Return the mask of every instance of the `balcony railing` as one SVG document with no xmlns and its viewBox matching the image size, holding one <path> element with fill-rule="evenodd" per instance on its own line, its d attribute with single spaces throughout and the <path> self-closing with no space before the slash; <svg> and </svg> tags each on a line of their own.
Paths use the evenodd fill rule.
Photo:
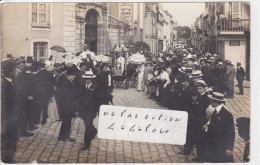
<svg viewBox="0 0 260 165">
<path fill-rule="evenodd" d="M 218 24 L 217 29 L 220 31 L 230 31 L 234 32 L 239 31 L 237 32 L 246 31 L 250 31 L 250 19 L 239 19 L 235 20 L 220 20 Z"/>
</svg>

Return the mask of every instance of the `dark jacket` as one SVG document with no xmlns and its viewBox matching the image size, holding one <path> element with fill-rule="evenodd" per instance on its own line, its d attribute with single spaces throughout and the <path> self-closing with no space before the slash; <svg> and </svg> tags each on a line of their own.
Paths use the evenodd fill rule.
<svg viewBox="0 0 260 165">
<path fill-rule="evenodd" d="M 36 77 L 36 89 L 39 99 L 39 100 L 44 99 L 50 100 L 48 99 L 53 96 L 54 90 L 55 80 L 52 73 L 49 72 L 45 69 L 41 70 L 40 70 Z"/>
<path fill-rule="evenodd" d="M 59 90 L 60 88 L 59 94 L 60 104 L 61 110 L 63 115 L 73 115 L 75 111 L 75 108 L 78 102 L 79 92 L 78 88 L 75 86 L 74 82 L 71 82 L 68 78 L 64 78 L 60 85 Z"/>
<path fill-rule="evenodd" d="M 16 100 L 18 105 L 19 103 L 19 107 L 22 108 L 24 107 L 28 100 L 28 96 L 32 96 L 33 98 L 32 102 L 33 100 L 34 102 L 38 92 L 36 89 L 37 80 L 36 77 L 37 75 L 32 73 L 31 71 L 25 71 L 17 75 L 15 84 L 16 94 Z"/>
<path fill-rule="evenodd" d="M 96 92 L 97 92 L 96 94 L 97 98 L 107 98 L 108 94 L 108 73 L 106 72 L 101 72 L 99 73 L 98 73 L 95 82 L 96 80 L 97 87 Z"/>
<path fill-rule="evenodd" d="M 92 83 L 90 87 L 89 88 L 88 90 L 86 86 L 84 83 L 81 87 L 79 98 L 80 98 L 80 104 L 82 108 L 80 110 L 81 115 L 87 115 L 89 113 L 96 112 L 96 92 L 97 88 L 96 84 Z"/>
<path fill-rule="evenodd" d="M 179 95 L 179 110 L 189 112 L 187 113 L 192 112 L 193 109 L 194 111 L 193 107 L 194 109 L 193 101 L 193 97 L 195 94 L 194 90 L 190 85 L 188 86 L 183 90 L 183 88 Z"/>
<path fill-rule="evenodd" d="M 241 67 L 239 68 L 237 68 L 236 73 L 237 80 L 240 81 L 244 80 L 245 72 L 243 68 Z"/>
<path fill-rule="evenodd" d="M 225 153 L 226 150 L 233 150 L 235 137 L 235 132 L 233 116 L 227 109 L 223 106 L 219 112 L 219 113 L 214 112 L 211 117 L 211 119 L 210 123 L 208 127 L 208 132 L 207 132 L 209 140 L 209 150 L 211 155 L 209 161 L 212 162 L 228 162 L 233 161 L 232 158 L 227 157 Z"/>
<path fill-rule="evenodd" d="M 16 98 L 15 90 L 13 84 L 8 81 L 7 79 L 3 78 L 1 84 L 1 145 L 2 143 L 1 150 L 3 152 L 5 152 L 5 150 L 11 150 L 15 151 L 16 146 L 18 138 L 18 125 L 19 113 L 17 108 L 15 107 L 17 106 L 16 102 Z"/>
<path fill-rule="evenodd" d="M 208 96 L 208 93 L 206 92 L 202 95 L 197 95 L 195 106 L 196 111 L 195 113 L 195 117 L 198 128 L 198 129 L 202 129 L 201 128 L 207 121 L 206 113 L 206 109 L 207 109 L 210 103 Z"/>
</svg>

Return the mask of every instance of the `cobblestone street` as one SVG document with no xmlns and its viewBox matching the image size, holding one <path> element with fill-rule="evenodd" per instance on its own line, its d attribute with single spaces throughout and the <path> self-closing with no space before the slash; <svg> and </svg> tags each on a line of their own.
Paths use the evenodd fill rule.
<svg viewBox="0 0 260 165">
<path fill-rule="evenodd" d="M 183 148 L 179 146 L 164 144 L 144 143 L 125 141 L 100 139 L 96 137 L 92 142 L 90 150 L 86 151 L 80 151 L 80 148 L 83 143 L 84 133 L 84 123 L 80 118 L 76 118 L 73 120 L 72 133 L 71 131 L 72 138 L 76 138 L 76 142 L 66 142 L 58 141 L 58 136 L 61 123 L 60 121 L 52 123 L 48 123 L 34 131 L 34 137 L 20 138 L 15 156 L 16 161 L 19 163 L 43 162 L 54 163 L 185 163 L 192 162 L 192 158 L 194 158 L 196 153 L 194 148 L 193 154 L 185 156 L 176 154 Z M 137 92 L 136 89 L 132 88 L 126 90 L 122 88 L 116 88 L 113 93 L 114 97 L 114 103 L 115 105 L 151 108 L 162 108 L 153 100 L 149 100 L 144 92 Z M 233 114 L 235 118 L 243 116 L 250 117 L 250 88 L 245 88 L 245 92 L 243 96 L 235 94 L 234 99 L 228 99 L 226 105 Z M 244 148 L 244 141 L 238 136 L 236 127 L 236 137 L 234 151 L 234 156 L 235 162 L 241 162 Z M 96 127 L 98 123 L 97 117 L 94 122 Z M 234 92 L 238 92 L 237 86 Z"/>
</svg>

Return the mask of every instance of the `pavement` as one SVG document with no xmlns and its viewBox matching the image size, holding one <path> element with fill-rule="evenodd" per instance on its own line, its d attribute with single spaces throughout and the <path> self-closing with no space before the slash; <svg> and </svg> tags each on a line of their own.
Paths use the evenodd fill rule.
<svg viewBox="0 0 260 165">
<path fill-rule="evenodd" d="M 20 138 L 15 155 L 15 160 L 19 163 L 191 163 L 196 154 L 195 150 L 189 155 L 184 156 L 177 153 L 182 150 L 182 146 L 165 144 L 152 143 L 136 142 L 117 140 L 110 140 L 95 138 L 92 143 L 89 151 L 80 151 L 80 148 L 83 143 L 84 135 L 84 122 L 79 118 L 75 118 L 72 123 L 71 137 L 76 139 L 76 142 L 66 142 L 58 141 L 58 136 L 61 124 L 61 121 L 57 121 L 53 123 L 47 123 L 34 131 L 34 137 Z M 114 97 L 114 105 L 129 106 L 148 108 L 163 108 L 153 100 L 147 99 L 145 92 L 137 92 L 137 89 L 131 88 L 126 90 L 122 88 L 116 88 L 113 93 Z M 239 95 L 235 94 L 233 99 L 230 99 L 225 103 L 234 116 L 234 118 L 243 116 L 250 117 L 250 88 L 245 88 L 244 95 Z M 244 149 L 244 141 L 238 136 L 236 127 L 236 133 L 234 150 L 234 158 L 235 162 L 241 162 Z M 97 117 L 94 121 L 95 128 L 96 126 L 97 128 L 98 120 Z M 234 92 L 238 92 L 237 86 Z"/>
</svg>

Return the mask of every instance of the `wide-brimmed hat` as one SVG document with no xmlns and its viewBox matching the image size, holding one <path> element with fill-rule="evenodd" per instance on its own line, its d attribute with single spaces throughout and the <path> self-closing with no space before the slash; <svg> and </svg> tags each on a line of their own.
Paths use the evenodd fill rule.
<svg viewBox="0 0 260 165">
<path fill-rule="evenodd" d="M 0 64 L 2 65 L 1 68 L 2 72 L 6 75 L 15 70 L 15 63 L 11 61 L 5 61 Z"/>
<path fill-rule="evenodd" d="M 199 70 L 196 70 L 192 71 L 191 79 L 192 77 L 193 79 L 196 78 L 201 78 L 203 75 L 201 71 Z"/>
<path fill-rule="evenodd" d="M 184 67 L 182 67 L 178 69 L 180 72 L 185 73 L 192 73 L 192 68 Z"/>
<path fill-rule="evenodd" d="M 210 99 L 222 102 L 226 102 L 226 100 L 224 94 L 219 92 L 213 92 L 212 95 L 208 95 L 208 96 Z"/>
<path fill-rule="evenodd" d="M 67 68 L 67 75 L 73 75 L 71 76 L 76 75 L 77 71 L 76 65 L 75 67 L 74 65 L 72 66 Z"/>
<path fill-rule="evenodd" d="M 206 87 L 207 85 L 204 80 L 198 80 L 195 84 L 195 86 L 199 86 Z"/>
<path fill-rule="evenodd" d="M 92 71 L 86 71 L 84 75 L 82 75 L 82 78 L 87 79 L 92 79 L 96 77 L 93 73 Z"/>
</svg>

